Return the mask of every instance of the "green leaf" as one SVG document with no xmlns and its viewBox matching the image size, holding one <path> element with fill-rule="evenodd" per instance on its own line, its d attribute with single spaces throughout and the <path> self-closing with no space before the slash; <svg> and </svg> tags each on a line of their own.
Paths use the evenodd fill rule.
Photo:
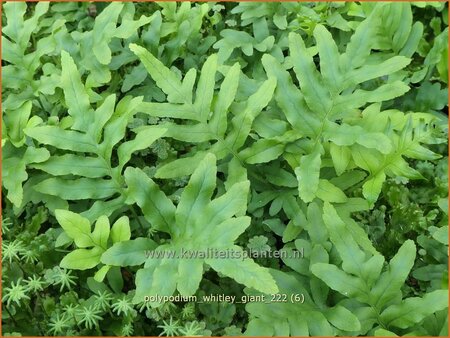
<svg viewBox="0 0 450 338">
<path fill-rule="evenodd" d="M 367 295 L 368 291 L 366 286 L 361 279 L 350 275 L 344 272 L 335 266 L 335 265 L 323 263 L 315 263 L 311 268 L 312 273 L 317 277 L 323 281 L 332 289 L 337 291 L 346 297 L 355 298 L 363 302 L 367 301 L 368 297 Z"/>
<path fill-rule="evenodd" d="M 353 84 L 360 83 L 394 73 L 406 67 L 412 60 L 403 56 L 395 56 L 377 65 L 366 65 L 358 69 L 353 70 L 346 78 L 346 81 L 353 85 Z"/>
<path fill-rule="evenodd" d="M 344 271 L 357 275 L 361 275 L 361 271 L 362 265 L 365 260 L 365 255 L 363 251 L 359 249 L 358 245 L 352 236 L 348 236 L 348 230 L 346 224 L 341 219 L 334 208 L 329 202 L 325 202 L 323 210 L 324 214 L 323 219 L 330 235 L 331 240 L 343 261 L 342 266 Z"/>
<path fill-rule="evenodd" d="M 368 148 L 376 149 L 382 153 L 387 154 L 391 152 L 392 148 L 390 139 L 382 133 L 369 133 L 359 126 L 351 126 L 347 124 L 338 125 L 334 123 L 330 123 L 326 125 L 324 132 L 324 136 L 338 146 L 350 146 L 356 143 Z"/>
<path fill-rule="evenodd" d="M 43 163 L 35 164 L 32 165 L 33 168 L 39 169 L 56 176 L 70 175 L 70 174 L 82 176 L 89 178 L 98 178 L 106 176 L 110 173 L 105 165 L 104 161 L 97 157 L 85 157 L 69 154 L 59 156 L 55 155 L 51 157 Z"/>
<path fill-rule="evenodd" d="M 405 44 L 399 54 L 407 57 L 411 57 L 414 54 L 418 47 L 421 39 L 423 35 L 424 27 L 423 25 L 419 20 L 412 25 L 411 32 Z"/>
<path fill-rule="evenodd" d="M 240 73 L 240 67 L 239 63 L 235 63 L 228 71 L 221 85 L 217 98 L 214 109 L 214 113 L 209 123 L 210 129 L 213 133 L 221 137 L 223 137 L 226 131 L 227 125 L 227 114 L 230 107 L 236 95 L 239 83 Z"/>
<path fill-rule="evenodd" d="M 205 123 L 209 117 L 212 98 L 213 98 L 215 81 L 215 75 L 217 68 L 217 54 L 213 54 L 208 57 L 203 66 L 201 72 L 196 92 L 196 96 L 194 106 L 199 116 L 200 121 Z"/>
<path fill-rule="evenodd" d="M 26 3 L 16 2 L 12 2 L 10 3 L 5 3 L 3 6 L 8 23 L 3 29 L 3 33 L 7 36 L 11 38 L 13 41 L 18 42 L 21 40 L 20 32 L 24 22 L 23 17 L 27 9 Z"/>
<path fill-rule="evenodd" d="M 399 293 L 402 286 L 410 272 L 415 260 L 416 254 L 416 248 L 414 242 L 411 240 L 407 240 L 400 248 L 395 256 L 390 260 L 388 271 L 382 273 L 378 281 L 373 288 L 370 296 L 371 300 L 375 307 L 380 308 L 387 304 Z"/>
<path fill-rule="evenodd" d="M 336 306 L 326 310 L 325 315 L 328 321 L 333 325 L 339 329 L 346 331 L 358 331 L 361 329 L 361 325 L 357 317 L 350 311 L 344 307 L 340 306 Z"/>
<path fill-rule="evenodd" d="M 116 243 L 102 254 L 101 258 L 101 262 L 108 265 L 125 267 L 130 266 L 140 265 L 144 263 L 147 259 L 147 251 L 156 249 L 157 244 L 150 239 L 146 238 L 138 238 L 131 240 L 126 240 Z"/>
<path fill-rule="evenodd" d="M 108 240 L 110 233 L 110 225 L 109 220 L 106 216 L 102 216 L 98 218 L 91 236 L 92 239 L 96 245 L 106 250 L 108 244 Z"/>
<path fill-rule="evenodd" d="M 175 219 L 181 233 L 187 232 L 187 227 L 196 225 L 192 223 L 192 217 L 197 216 L 211 198 L 216 185 L 216 175 L 217 171 L 216 162 L 216 157 L 212 154 L 207 154 L 193 174 L 188 184 L 183 191 L 175 215 Z"/>
<path fill-rule="evenodd" d="M 307 218 L 308 222 L 306 222 L 305 227 L 313 243 L 323 243 L 327 241 L 329 237 L 328 232 L 324 224 L 323 219 L 323 213 L 322 209 L 317 202 L 313 202 L 308 205 L 307 212 Z"/>
<path fill-rule="evenodd" d="M 290 221 L 284 229 L 282 239 L 283 243 L 286 243 L 296 239 L 301 232 L 303 228 L 297 225 L 292 221 Z"/>
<path fill-rule="evenodd" d="M 55 216 L 58 222 L 64 230 L 69 237 L 73 239 L 75 243 L 78 247 L 83 248 L 95 245 L 95 244 L 91 236 L 91 226 L 89 221 L 85 218 L 75 213 L 65 210 L 55 210 Z"/>
<path fill-rule="evenodd" d="M 379 11 L 379 6 L 376 10 L 372 11 L 368 18 L 359 24 L 347 45 L 346 51 L 341 60 L 341 63 L 344 73 L 350 69 L 354 69 L 363 65 L 370 53 L 377 32 L 376 28 L 379 21 L 378 15 Z"/>
<path fill-rule="evenodd" d="M 78 249 L 71 252 L 64 257 L 60 263 L 60 266 L 67 269 L 84 270 L 90 269 L 96 266 L 100 262 L 100 258 L 103 252 L 102 248 L 96 247 L 90 249 Z"/>
<path fill-rule="evenodd" d="M 147 127 L 147 128 L 139 131 L 134 139 L 130 141 L 122 143 L 118 149 L 119 165 L 120 171 L 123 167 L 131 158 L 132 153 L 138 150 L 146 149 L 155 141 L 160 138 L 166 133 L 167 129 L 163 128 L 151 127 Z"/>
<path fill-rule="evenodd" d="M 448 242 L 448 226 L 444 226 L 434 231 L 436 232 L 432 233 L 432 237 L 441 243 L 446 245 L 450 244 Z"/>
<path fill-rule="evenodd" d="M 229 187 L 227 192 L 210 202 L 205 208 L 203 216 L 203 220 L 208 223 L 217 224 L 227 220 L 234 215 L 245 214 L 248 195 L 250 185 L 248 180 L 235 183 Z"/>
<path fill-rule="evenodd" d="M 143 97 L 135 97 L 125 96 L 117 105 L 114 114 L 109 122 L 104 129 L 104 140 L 101 146 L 103 156 L 109 160 L 114 146 L 119 142 L 125 137 L 126 129 L 128 123 L 131 117 L 138 109 L 138 108 L 142 102 Z"/>
<path fill-rule="evenodd" d="M 172 103 L 193 103 L 189 99 L 189 95 L 181 90 L 182 85 L 180 80 L 176 77 L 174 73 L 164 66 L 164 64 L 142 47 L 135 44 L 130 44 L 129 46 L 130 50 L 136 54 L 142 62 L 147 70 L 158 86 L 160 88 L 168 95 L 168 101 Z"/>
<path fill-rule="evenodd" d="M 95 139 L 96 143 L 100 143 L 103 131 L 104 126 L 110 119 L 114 113 L 114 110 L 116 98 L 116 94 L 111 94 L 105 98 L 101 105 L 94 111 L 94 120 L 89 129 L 88 134 L 93 135 Z"/>
<path fill-rule="evenodd" d="M 61 83 L 64 93 L 66 104 L 69 108 L 68 112 L 74 119 L 74 124 L 72 128 L 76 130 L 83 131 L 87 130 L 92 119 L 92 111 L 89 100 L 89 97 L 81 81 L 77 67 L 69 53 L 62 51 L 61 54 L 61 65 L 62 69 L 61 78 Z"/>
<path fill-rule="evenodd" d="M 177 265 L 167 262 L 156 267 L 153 273 L 153 277 L 150 292 L 147 294 L 153 295 L 170 296 L 175 292 L 178 278 L 178 272 Z M 159 306 L 162 304 L 158 304 Z M 170 278 L 167 277 L 170 276 Z"/>
<path fill-rule="evenodd" d="M 207 259 L 206 262 L 209 265 L 215 270 L 235 280 L 240 283 L 264 293 L 270 294 L 278 292 L 277 284 L 267 269 L 260 266 L 250 259 L 241 259 Z M 233 245 L 232 249 L 239 257 L 243 257 L 243 250 L 239 247 Z"/>
<path fill-rule="evenodd" d="M 381 102 L 393 99 L 402 95 L 409 91 L 410 88 L 401 81 L 395 81 L 395 82 L 382 85 L 374 90 L 370 91 L 359 89 L 350 94 L 338 96 L 334 101 L 334 105 L 331 110 L 330 115 L 338 118 L 346 115 L 350 109 L 350 111 L 358 108 L 370 102 Z"/>
<path fill-rule="evenodd" d="M 93 44 L 92 45 L 92 51 L 97 59 L 101 64 L 108 65 L 111 61 L 111 50 L 108 44 L 113 35 L 117 32 L 116 25 L 119 15 L 123 8 L 124 4 L 120 3 L 111 3 L 99 14 L 95 21 L 92 33 Z"/>
<path fill-rule="evenodd" d="M 235 157 L 229 162 L 228 167 L 228 176 L 226 181 L 224 184 L 227 191 L 231 191 L 230 190 L 236 183 L 248 181 L 246 168 L 242 165 L 240 161 Z M 241 213 L 245 215 L 245 210 Z"/>
<path fill-rule="evenodd" d="M 60 149 L 78 152 L 97 153 L 98 149 L 96 144 L 88 137 L 88 135 L 73 131 L 64 130 L 55 126 L 42 126 L 40 127 L 34 127 L 25 129 L 25 134 L 37 140 L 38 142 L 56 147 Z"/>
<path fill-rule="evenodd" d="M 376 41 L 377 42 L 376 47 L 380 49 L 392 49 L 395 53 L 399 52 L 406 42 L 411 31 L 412 21 L 412 16 L 411 5 L 408 3 L 392 3 L 384 7 L 383 10 L 379 13 L 381 18 L 380 33 Z"/>
<path fill-rule="evenodd" d="M 251 164 L 262 163 L 266 163 L 271 161 L 279 157 L 283 153 L 284 149 L 284 145 L 279 143 L 278 141 L 267 139 L 260 139 L 251 146 L 245 149 L 239 153 L 239 157 L 247 163 Z"/>
<path fill-rule="evenodd" d="M 25 137 L 24 130 L 26 127 L 31 113 L 32 105 L 32 101 L 27 101 L 18 108 L 13 110 L 9 110 L 3 115 L 5 120 L 5 124 L 8 131 L 9 140 L 12 142 L 15 147 L 21 147 L 25 142 Z"/>
<path fill-rule="evenodd" d="M 192 105 L 188 104 L 181 104 L 161 103 L 147 102 L 143 102 L 139 107 L 139 111 L 148 115 L 156 117 L 165 117 L 172 118 L 193 120 L 200 121 L 200 116 L 198 116 Z"/>
<path fill-rule="evenodd" d="M 352 151 L 352 157 L 354 161 L 357 166 L 372 173 L 376 173 L 381 166 L 383 162 L 383 155 L 378 152 L 374 150 L 370 149 L 366 149 L 359 145 L 355 145 L 351 147 Z"/>
<path fill-rule="evenodd" d="M 247 327 L 247 329 L 245 333 L 246 336 L 274 336 L 275 334 L 274 329 L 270 323 L 262 319 L 256 318 L 250 321 Z"/>
<path fill-rule="evenodd" d="M 122 21 L 120 26 L 115 30 L 115 32 L 114 36 L 117 38 L 127 39 L 133 35 L 134 34 L 135 34 L 139 27 L 143 26 L 151 22 L 154 17 L 155 16 L 147 17 L 143 15 L 136 21 L 134 21 L 132 17 L 131 19 L 127 18 Z"/>
<path fill-rule="evenodd" d="M 301 205 L 298 200 L 298 199 L 293 196 L 287 196 L 283 198 L 283 209 L 288 217 L 292 220 L 293 224 L 298 227 L 302 227 L 303 228 L 307 222 L 306 218 L 300 206 Z"/>
<path fill-rule="evenodd" d="M 245 335 L 255 335 L 261 332 L 256 326 L 259 323 L 265 323 L 265 327 L 264 335 L 271 332 L 275 335 L 286 336 L 302 336 L 326 334 L 332 336 L 338 333 L 332 326 L 333 323 L 327 319 L 325 315 L 329 308 L 327 307 L 318 307 L 311 298 L 308 292 L 304 287 L 304 282 L 297 278 L 296 275 L 272 269 L 271 272 L 279 288 L 279 294 L 282 295 L 286 294 L 290 299 L 285 302 L 281 301 L 276 301 L 276 297 L 274 298 L 266 296 L 265 301 L 248 302 L 245 307 L 250 316 L 250 321 Z M 345 312 L 347 323 L 343 323 L 342 318 L 339 325 L 356 326 L 358 320 L 355 316 L 349 312 Z M 246 294 L 252 296 L 260 296 L 260 293 L 246 288 Z M 295 297 L 299 297 L 301 295 L 305 296 L 302 301 L 295 301 Z M 337 323 L 336 317 L 330 316 L 333 321 Z M 344 312 L 338 309 L 337 312 Z"/>
<path fill-rule="evenodd" d="M 198 151 L 193 156 L 183 158 L 179 158 L 173 161 L 163 165 L 157 169 L 155 176 L 157 178 L 161 178 L 163 179 L 180 177 L 185 176 L 190 174 L 194 171 L 200 161 L 201 162 L 207 154 L 206 152 Z"/>
<path fill-rule="evenodd" d="M 106 275 L 109 271 L 111 267 L 106 265 L 105 265 L 98 270 L 94 276 L 94 280 L 100 283 L 105 279 Z"/>
<path fill-rule="evenodd" d="M 67 235 L 67 233 L 63 231 L 59 235 L 56 239 L 55 243 L 55 247 L 63 247 L 63 246 L 71 244 L 73 241 L 73 239 Z"/>
<path fill-rule="evenodd" d="M 428 316 L 438 311 L 448 308 L 448 290 L 436 290 L 425 294 L 423 297 L 407 298 L 397 305 L 392 305 L 382 312 L 380 316 L 380 320 L 386 323 L 387 327 L 398 327 L 404 329 L 408 328 L 420 322 Z"/>
<path fill-rule="evenodd" d="M 177 140 L 186 142 L 199 143 L 206 142 L 214 138 L 216 135 L 212 134 L 207 125 L 201 123 L 194 125 L 180 125 L 168 123 L 162 125 L 168 130 L 166 134 L 167 137 L 171 137 Z"/>
<path fill-rule="evenodd" d="M 175 208 L 173 204 L 152 180 L 143 172 L 139 169 L 130 167 L 125 170 L 125 180 L 128 186 L 127 196 L 141 208 L 145 217 L 155 229 L 162 231 L 168 232 L 175 229 L 174 225 L 175 221 Z"/>
<path fill-rule="evenodd" d="M 381 329 L 376 329 L 374 332 L 374 336 L 391 337 L 396 337 L 398 336 L 394 333 L 390 331 L 380 328 Z"/>
<path fill-rule="evenodd" d="M 299 81 L 301 89 L 304 94 L 304 98 L 309 108 L 313 111 L 321 116 L 326 116 L 329 112 L 332 106 L 332 101 L 329 93 L 326 89 L 320 76 L 320 74 L 317 70 L 312 58 L 307 51 L 303 40 L 300 35 L 293 33 L 289 33 L 289 47 L 294 66 L 294 70 Z"/>
<path fill-rule="evenodd" d="M 303 93 L 294 85 L 290 75 L 275 58 L 268 54 L 264 54 L 262 58 L 262 62 L 265 70 L 269 76 L 277 77 L 277 87 L 275 93 L 275 98 L 277 103 L 282 110 L 287 119 L 294 129 L 299 131 L 309 136 L 315 135 L 316 131 L 320 129 L 321 124 L 315 115 L 310 113 L 309 109 L 304 100 Z M 298 114 L 298 111 L 304 111 L 304 114 Z"/>
<path fill-rule="evenodd" d="M 335 206 L 337 211 L 339 208 L 339 215 L 341 219 L 344 223 L 346 227 L 348 232 L 353 238 L 356 243 L 365 251 L 371 253 L 375 255 L 378 253 L 374 247 L 372 242 L 369 238 L 365 230 L 351 217 L 351 213 L 360 210 L 368 210 L 369 206 L 365 200 L 359 200 L 355 201 L 350 199 L 344 204 Z"/>
<path fill-rule="evenodd" d="M 294 170 L 297 177 L 299 194 L 300 198 L 305 202 L 311 202 L 315 198 L 317 190 L 319 186 L 319 178 L 320 174 L 321 160 L 320 147 L 316 147 L 313 152 L 307 155 L 303 155 L 300 160 L 300 166 Z"/>
<path fill-rule="evenodd" d="M 125 198 L 122 194 L 121 196 L 106 201 L 102 200 L 98 200 L 87 210 L 81 213 L 82 216 L 88 218 L 91 222 L 95 220 L 99 217 L 103 215 L 110 216 L 118 209 L 123 208 L 125 200 Z"/>
<path fill-rule="evenodd" d="M 441 156 L 426 148 L 417 143 L 413 143 L 408 147 L 404 153 L 404 155 L 409 157 L 411 158 L 425 160 L 434 160 L 440 158 Z"/>
<path fill-rule="evenodd" d="M 153 280 L 153 275 L 154 269 L 148 268 L 145 268 L 137 270 L 135 281 L 136 287 L 136 292 L 133 299 L 133 304 L 137 304 L 145 301 L 145 298 L 151 295 L 151 288 Z"/>
<path fill-rule="evenodd" d="M 336 173 L 338 176 L 342 175 L 348 166 L 350 162 L 351 158 L 351 151 L 348 147 L 335 145 L 334 143 L 330 143 L 330 153 Z"/>
<path fill-rule="evenodd" d="M 238 150 L 244 143 L 250 131 L 252 123 L 257 116 L 271 100 L 276 86 L 276 79 L 272 77 L 265 81 L 263 83 L 254 94 L 249 97 L 247 104 L 243 112 L 237 115 L 232 119 L 233 131 L 227 136 L 226 140 L 232 149 Z"/>
<path fill-rule="evenodd" d="M 316 196 L 324 201 L 338 203 L 343 203 L 347 201 L 347 198 L 344 192 L 340 189 L 327 180 L 321 179 L 320 178 L 318 188 L 316 192 Z"/>
<path fill-rule="evenodd" d="M 372 204 L 376 202 L 381 191 L 382 186 L 386 178 L 386 176 L 383 172 L 379 172 L 374 176 L 368 179 L 367 180 L 363 185 L 363 194 L 366 199 Z"/>
<path fill-rule="evenodd" d="M 250 223 L 250 218 L 246 216 L 238 217 L 232 217 L 244 214 L 246 210 L 249 181 L 240 180 L 228 187 L 227 191 L 219 197 L 211 200 L 213 194 L 216 188 L 217 172 L 216 157 L 209 152 L 198 165 L 182 193 L 175 212 L 175 221 L 169 221 L 171 239 L 156 249 L 155 255 L 149 257 L 145 264 L 145 268 L 152 270 L 152 287 L 137 285 L 139 294 L 145 290 L 151 294 L 170 295 L 177 289 L 184 295 L 191 295 L 196 291 L 203 275 L 203 262 L 211 267 L 243 284 L 265 292 L 275 291 L 276 288 L 268 271 L 247 258 L 236 263 L 236 255 L 242 259 L 244 253 L 242 248 L 235 246 L 233 242 L 243 233 Z M 155 205 L 162 201 L 153 202 L 151 198 L 146 211 L 145 204 L 139 203 L 144 213 L 150 218 L 159 212 Z M 126 169 L 125 175 L 128 182 L 131 175 L 135 169 Z M 151 183 L 150 178 L 136 180 L 142 187 L 142 182 Z M 190 277 L 191 282 L 187 284 L 185 278 L 188 272 L 192 273 Z M 236 273 L 235 264 L 242 265 L 242 271 Z M 154 193 L 150 195 L 167 199 L 164 194 Z M 194 258 L 196 262 L 184 262 Z M 191 253 L 187 258 L 183 252 Z M 176 254 L 168 257 L 164 255 Z M 145 283 L 141 279 L 138 283 Z M 196 271 L 194 276 L 191 271 Z M 228 254 L 232 250 L 233 255 Z M 151 272 L 146 270 L 146 274 Z"/>
<path fill-rule="evenodd" d="M 320 67 L 321 73 L 324 79 L 324 84 L 330 89 L 332 93 L 339 93 L 341 89 L 338 85 L 342 83 L 342 74 L 338 63 L 335 61 L 339 59 L 339 54 L 338 49 L 335 43 L 331 34 L 324 26 L 319 24 L 315 27 L 314 32 L 314 36 L 316 40 L 319 53 L 320 57 Z"/>
<path fill-rule="evenodd" d="M 178 268 L 178 281 L 177 288 L 181 295 L 189 296 L 195 293 L 199 287 L 202 278 L 203 272 L 203 261 L 200 259 L 181 259 Z"/>
<path fill-rule="evenodd" d="M 66 200 L 99 199 L 109 197 L 118 192 L 118 188 L 113 180 L 105 180 L 86 178 L 68 180 L 60 178 L 49 178 L 36 185 L 34 188 L 38 192 L 60 197 Z"/>
<path fill-rule="evenodd" d="M 406 161 L 402 158 L 401 157 L 397 157 L 397 158 L 391 161 L 387 167 L 386 165 L 386 172 L 391 176 L 399 176 L 408 178 L 413 179 L 426 179 L 418 171 L 410 167 Z"/>
<path fill-rule="evenodd" d="M 122 241 L 126 241 L 130 239 L 131 237 L 131 231 L 129 223 L 129 220 L 127 216 L 123 216 L 116 220 L 116 221 L 111 228 L 110 236 L 113 243 L 117 243 Z"/>
<path fill-rule="evenodd" d="M 207 232 L 204 232 L 198 235 L 198 240 L 203 246 L 206 242 L 212 247 L 216 247 L 220 248 L 226 243 L 233 242 L 249 227 L 251 219 L 247 216 L 243 216 L 241 217 L 231 218 L 227 220 L 214 224 L 218 224 L 214 228 Z M 235 210 L 233 213 L 237 213 Z M 239 207 L 242 208 L 242 205 Z"/>
<path fill-rule="evenodd" d="M 21 184 L 26 181 L 28 177 L 26 169 L 27 165 L 34 163 L 38 163 L 46 161 L 50 157 L 50 153 L 45 148 L 40 148 L 28 147 L 25 151 L 25 153 L 17 153 L 9 157 L 4 155 L 3 151 L 2 172 L 2 185 L 8 190 L 7 198 L 18 208 L 22 205 L 24 198 L 24 190 Z"/>
</svg>

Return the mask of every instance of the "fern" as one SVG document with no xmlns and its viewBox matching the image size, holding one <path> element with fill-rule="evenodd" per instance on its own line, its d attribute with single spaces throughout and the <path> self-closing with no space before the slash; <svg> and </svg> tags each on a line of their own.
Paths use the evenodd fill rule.
<svg viewBox="0 0 450 338">
<path fill-rule="evenodd" d="M 302 285 L 304 285 L 301 280 L 297 279 L 295 275 L 279 271 L 272 271 L 280 288 L 279 295 L 286 295 L 290 298 L 285 301 L 274 301 L 270 295 L 265 296 L 268 304 L 257 302 L 253 302 L 246 305 L 246 309 L 252 317 L 248 325 L 245 335 L 254 336 L 259 336 L 263 334 L 273 336 L 314 336 L 324 334 L 332 336 L 342 332 L 360 331 L 361 325 L 357 317 L 353 313 L 343 306 L 337 305 L 329 307 L 324 304 L 317 305 L 317 299 L 313 300 L 307 291 Z M 318 293 L 326 291 L 321 285 L 312 283 L 312 287 L 317 287 L 314 292 Z M 259 294 L 252 292 L 248 292 L 249 295 L 257 296 Z M 296 299 L 291 296 L 298 297 Z"/>
<path fill-rule="evenodd" d="M 448 290 L 438 290 L 430 292 L 423 297 L 412 297 L 403 299 L 401 288 L 414 263 L 416 247 L 412 241 L 406 241 L 399 250 L 397 254 L 392 258 L 386 271 L 382 272 L 384 257 L 377 253 L 369 255 L 361 249 L 353 239 L 346 235 L 345 225 L 331 205 L 325 203 L 324 210 L 324 222 L 329 232 L 331 241 L 335 246 L 342 261 L 342 268 L 332 264 L 318 263 L 311 266 L 311 271 L 331 288 L 337 291 L 346 297 L 353 298 L 342 302 L 352 308 L 358 316 L 360 320 L 365 322 L 366 328 L 363 333 L 372 333 L 368 330 L 375 324 L 374 330 L 380 329 L 389 330 L 396 328 L 405 329 L 410 328 L 419 323 L 428 316 L 447 307 Z"/>
<path fill-rule="evenodd" d="M 261 291 L 276 292 L 277 287 L 272 277 L 266 269 L 260 267 L 249 258 L 243 258 L 243 249 L 233 244 L 237 238 L 250 224 L 250 217 L 240 215 L 245 212 L 249 183 L 246 179 L 230 185 L 228 191 L 219 197 L 211 200 L 216 184 L 216 157 L 210 153 L 205 156 L 192 175 L 188 184 L 184 189 L 179 203 L 176 208 L 155 183 L 140 170 L 131 168 L 126 170 L 125 175 L 128 187 L 129 202 L 135 202 L 140 206 L 146 218 L 153 227 L 170 235 L 170 240 L 165 244 L 159 245 L 145 262 L 144 268 L 137 271 L 136 279 L 136 292 L 134 303 L 142 302 L 148 295 L 170 296 L 177 290 L 184 296 L 193 295 L 198 289 L 203 273 L 205 264 L 224 275 L 233 278 L 238 282 Z M 143 264 L 132 258 L 143 249 L 132 244 L 139 239 L 118 243 L 105 252 L 102 257 L 102 263 L 119 266 Z M 217 256 L 218 251 L 233 251 L 236 259 L 230 258 L 224 259 Z M 186 256 L 186 250 L 198 256 Z M 162 305 L 157 302 L 153 302 L 154 306 Z M 125 245 L 129 247 L 129 251 L 125 249 Z"/>
<path fill-rule="evenodd" d="M 28 179 L 27 169 L 31 164 L 36 163 L 44 162 L 50 158 L 50 153 L 45 149 L 41 148 L 29 147 L 26 149 L 17 149 L 9 145 L 7 145 L 3 148 L 2 175 L 3 184 L 8 191 L 7 197 L 13 204 L 17 210 L 18 210 L 23 203 L 23 195 L 24 195 L 22 183 Z"/>
<path fill-rule="evenodd" d="M 187 72 L 182 82 L 177 76 L 150 53 L 140 46 L 130 45 L 131 49 L 137 54 L 156 83 L 167 95 L 168 103 L 150 103 L 145 102 L 140 105 L 139 110 L 152 116 L 173 118 L 187 120 L 185 124 L 168 123 L 161 125 L 167 129 L 166 136 L 182 141 L 194 143 L 215 142 L 208 151 L 214 153 L 218 159 L 222 159 L 231 154 L 241 161 L 261 153 L 264 149 L 265 144 L 260 144 L 250 151 L 249 150 L 239 153 L 239 149 L 243 146 L 250 132 L 252 123 L 255 118 L 264 108 L 270 100 L 276 84 L 275 78 L 269 78 L 245 101 L 236 106 L 235 116 L 231 120 L 231 126 L 228 125 L 228 116 L 238 89 L 240 76 L 240 67 L 237 63 L 228 69 L 217 96 L 214 95 L 215 81 L 215 75 L 217 68 L 217 55 L 210 55 L 202 67 L 196 90 L 195 100 L 192 97 L 194 84 L 197 72 L 193 69 Z M 191 174 L 199 161 L 206 156 L 207 151 L 197 151 L 194 156 L 186 157 L 172 161 L 158 168 L 155 177 L 160 178 L 171 178 Z M 275 159 L 282 150 L 278 147 L 278 151 L 268 156 Z M 261 162 L 256 157 L 247 162 Z M 264 162 L 271 159 L 263 158 Z"/>
<path fill-rule="evenodd" d="M 93 206 L 83 214 L 91 220 L 96 220 L 101 214 L 111 215 L 113 211 L 121 207 L 125 199 L 124 191 L 125 187 L 122 175 L 123 168 L 131 158 L 131 154 L 135 151 L 146 148 L 165 133 L 166 129 L 158 127 L 151 127 L 137 133 L 134 139 L 120 144 L 117 148 L 118 163 L 114 166 L 113 157 L 113 149 L 125 136 L 127 124 L 132 117 L 141 101 L 141 97 L 136 98 L 124 97 L 115 107 L 116 95 L 108 95 L 95 110 L 91 106 L 90 101 L 73 60 L 67 53 L 63 51 L 61 60 L 62 66 L 62 86 L 64 93 L 66 105 L 70 107 L 68 112 L 70 116 L 58 126 L 44 125 L 25 129 L 26 134 L 42 144 L 64 151 L 63 155 L 55 155 L 47 160 L 32 166 L 54 176 L 44 179 L 33 187 L 39 193 L 55 196 L 65 200 L 73 200 L 97 199 Z M 113 199 L 103 200 L 118 195 Z"/>
<path fill-rule="evenodd" d="M 412 328 L 429 316 L 447 307 L 448 290 L 435 290 L 422 297 L 403 298 L 401 288 L 413 265 L 415 258 L 415 247 L 412 241 L 407 241 L 389 263 L 387 268 L 383 273 L 384 257 L 375 251 L 362 249 L 352 237 L 348 235 L 348 227 L 342 220 L 334 207 L 326 201 L 323 211 L 323 223 L 326 227 L 328 234 L 319 229 L 308 228 L 308 232 L 313 240 L 312 244 L 302 239 L 295 240 L 295 244 L 298 249 L 303 246 L 308 253 L 304 260 L 289 259 L 284 262 L 296 272 L 290 273 L 271 271 L 277 282 L 281 295 L 293 295 L 298 297 L 268 304 L 253 302 L 246 305 L 246 309 L 252 316 L 245 334 L 253 336 L 264 334 L 279 336 L 314 336 L 325 332 L 329 336 L 355 333 L 371 335 L 392 330 Z M 330 289 L 335 290 L 343 295 L 344 299 L 329 300 Z M 331 243 L 337 251 L 340 259 L 329 253 Z M 262 294 L 248 290 L 248 295 L 257 296 Z M 291 250 L 291 246 L 286 246 L 284 250 Z M 408 334 L 417 334 L 414 330 Z M 326 241 L 329 235 L 331 242 Z"/>
<path fill-rule="evenodd" d="M 41 39 L 36 49 L 30 52 L 28 48 L 35 30 L 42 32 L 41 22 L 49 9 L 49 3 L 39 3 L 34 9 L 33 15 L 29 18 L 25 19 L 27 4 L 11 2 L 4 5 L 4 13 L 8 23 L 3 29 L 2 42 L 3 54 L 2 59 L 9 63 L 2 68 L 2 76 L 9 79 L 4 84 L 4 88 L 11 90 L 1 106 L 5 114 L 4 118 L 9 138 L 17 147 L 24 144 L 23 128 L 29 123 L 31 106 L 42 108 L 39 99 L 44 95 L 53 95 L 59 82 L 59 77 L 57 73 L 52 74 L 43 68 L 40 59 L 52 51 L 55 43 L 50 35 Z M 51 29 L 56 29 L 56 25 L 52 25 Z"/>
<path fill-rule="evenodd" d="M 420 143 L 435 143 L 433 128 L 421 129 L 421 136 L 412 138 L 412 129 L 425 124 L 431 125 L 435 118 L 427 114 L 405 114 L 396 110 L 380 111 L 381 103 L 404 94 L 408 89 L 404 82 L 397 80 L 395 74 L 411 62 L 404 56 L 381 58 L 371 51 L 374 46 L 375 36 L 378 31 L 379 13 L 384 6 L 378 4 L 368 18 L 360 23 L 343 53 L 339 53 L 338 47 L 325 27 L 321 25 L 316 26 L 314 34 L 320 59 L 320 73 L 316 68 L 311 55 L 306 48 L 303 40 L 298 34 L 289 33 L 289 47 L 292 66 L 300 85 L 300 89 L 295 86 L 289 74 L 276 59 L 267 54 L 263 56 L 262 62 L 269 76 L 276 76 L 278 83 L 275 98 L 292 128 L 301 140 L 301 158 L 296 147 L 288 147 L 283 156 L 295 172 L 298 180 L 299 194 L 303 201 L 310 202 L 317 197 L 323 200 L 341 203 L 346 201 L 344 193 L 332 183 L 321 179 L 320 171 L 330 158 L 337 176 L 357 167 L 369 172 L 369 176 L 365 180 L 363 186 L 364 197 L 371 203 L 375 202 L 379 194 L 386 175 L 399 175 L 413 179 L 420 178 L 405 162 L 402 156 L 424 159 L 436 158 L 436 155 L 422 147 Z M 364 84 L 389 75 L 387 82 L 379 85 L 372 90 L 360 89 Z M 402 138 L 408 138 L 408 147 L 403 143 Z M 409 147 L 416 148 L 417 152 L 411 151 Z"/>
<path fill-rule="evenodd" d="M 8 2 L 3 5 L 2 64 L 2 183 L 4 188 L 2 260 L 4 264 L 3 335 L 118 336 L 196 335 L 299 336 L 445 336 L 448 332 L 448 189 L 446 93 L 448 79 L 447 4 L 438 2 L 384 3 L 363 2 L 271 3 L 131 3 L 30 3 Z"/>
<path fill-rule="evenodd" d="M 55 215 L 59 223 L 65 232 L 66 244 L 74 242 L 78 248 L 65 256 L 60 263 L 61 268 L 80 270 L 91 269 L 100 265 L 102 254 L 112 245 L 130 240 L 131 232 L 128 218 L 126 216 L 119 218 L 110 228 L 109 219 L 105 216 L 99 217 L 95 224 L 93 232 L 89 220 L 75 213 L 65 210 L 55 210 Z M 143 239 L 132 242 L 143 251 L 154 247 L 154 242 L 148 239 Z M 97 281 L 101 282 L 112 267 L 108 265 L 103 265 L 98 270 L 94 277 Z M 59 239 L 61 243 L 64 239 Z"/>
</svg>

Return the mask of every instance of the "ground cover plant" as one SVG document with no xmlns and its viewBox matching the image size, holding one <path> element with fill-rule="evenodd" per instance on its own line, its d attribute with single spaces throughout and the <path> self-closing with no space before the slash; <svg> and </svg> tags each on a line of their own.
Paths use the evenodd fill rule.
<svg viewBox="0 0 450 338">
<path fill-rule="evenodd" d="M 446 2 L 225 2 L 138 2 L 4 2 L 2 16 L 2 335 L 36 336 L 448 336 L 448 7 Z"/>
</svg>

